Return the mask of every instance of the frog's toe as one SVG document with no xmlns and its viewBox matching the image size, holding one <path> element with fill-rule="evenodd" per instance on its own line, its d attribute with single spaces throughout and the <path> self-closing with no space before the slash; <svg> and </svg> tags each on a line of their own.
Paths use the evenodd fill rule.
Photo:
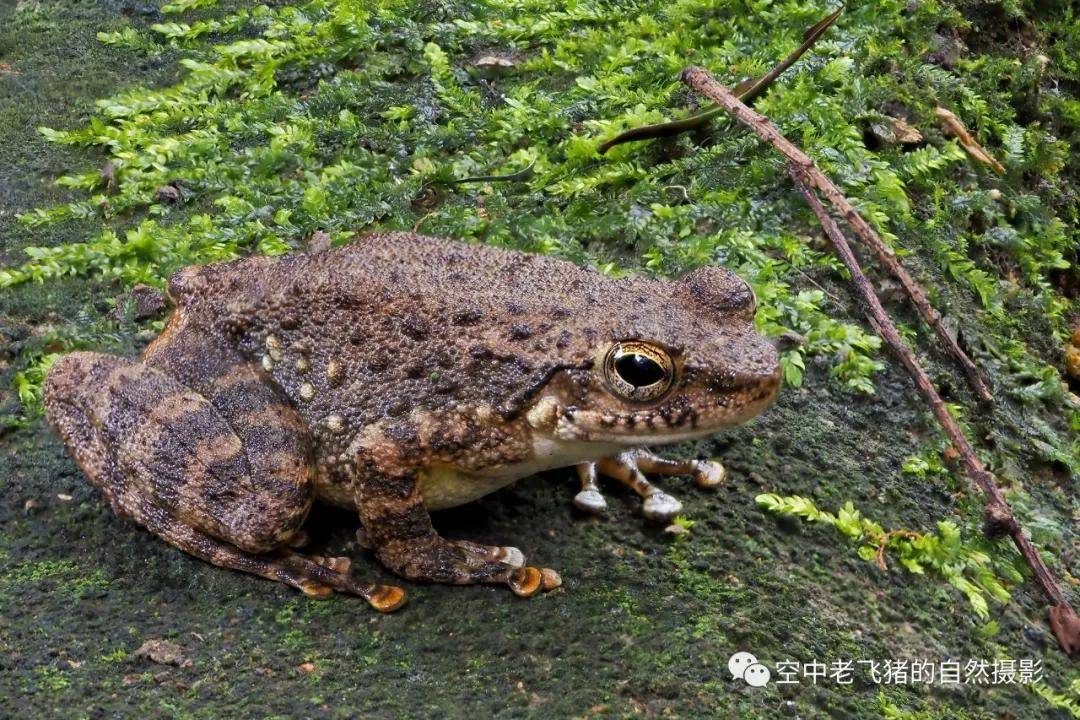
<svg viewBox="0 0 1080 720">
<path fill-rule="evenodd" d="M 501 554 L 497 559 L 515 568 L 522 568 L 525 564 L 525 557 L 521 550 L 515 547 L 509 546 L 500 548 Z"/>
<path fill-rule="evenodd" d="M 607 504 L 606 500 L 598 490 L 590 489 L 580 491 L 573 499 L 574 505 L 580 510 L 593 514 L 601 514 L 605 512 L 607 508 Z"/>
<path fill-rule="evenodd" d="M 343 557 L 326 557 L 313 555 L 309 556 L 312 561 L 337 573 L 348 574 L 351 570 L 352 562 L 349 558 Z"/>
<path fill-rule="evenodd" d="M 453 541 L 453 544 L 463 549 L 468 553 L 484 562 L 494 562 L 504 564 L 514 568 L 522 568 L 525 564 L 525 558 L 523 552 L 514 546 L 490 546 L 465 540 Z"/>
<path fill-rule="evenodd" d="M 715 461 L 710 460 L 708 461 L 695 461 L 694 476 L 697 485 L 702 488 L 712 488 L 721 484 L 726 478 L 726 470 L 722 464 Z"/>
<path fill-rule="evenodd" d="M 549 591 L 559 587 L 562 585 L 562 580 L 560 574 L 555 570 L 548 568 L 541 568 L 542 589 L 545 591 Z"/>
<path fill-rule="evenodd" d="M 652 494 L 645 498 L 642 508 L 645 517 L 658 522 L 667 522 L 673 519 L 682 509 L 682 503 L 671 495 L 659 490 L 654 490 Z"/>
<path fill-rule="evenodd" d="M 513 570 L 507 580 L 507 584 L 515 594 L 521 597 L 530 597 L 542 591 L 549 591 L 562 586 L 562 579 L 558 572 L 549 568 L 538 568 L 527 566 Z"/>
<path fill-rule="evenodd" d="M 514 593 L 520 597 L 530 597 L 543 589 L 544 584 L 542 571 L 534 567 L 526 566 L 514 570 L 509 576 L 507 580 L 508 585 Z"/>
<path fill-rule="evenodd" d="M 333 595 L 334 591 L 332 587 L 315 581 L 307 580 L 302 580 L 299 585 L 299 589 L 307 596 L 316 599 L 326 599 Z"/>
<path fill-rule="evenodd" d="M 378 611 L 384 613 L 389 613 L 395 611 L 405 604 L 407 597 L 405 592 L 401 587 L 390 585 L 377 585 L 368 597 L 366 598 L 371 606 Z"/>
</svg>

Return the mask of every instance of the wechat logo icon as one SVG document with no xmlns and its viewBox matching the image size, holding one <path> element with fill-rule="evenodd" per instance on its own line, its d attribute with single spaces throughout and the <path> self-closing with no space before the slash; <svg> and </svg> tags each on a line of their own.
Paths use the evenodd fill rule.
<svg viewBox="0 0 1080 720">
<path fill-rule="evenodd" d="M 753 687 L 765 687 L 771 679 L 771 672 L 766 666 L 758 662 L 756 656 L 748 652 L 740 651 L 731 655 L 728 662 L 728 669 L 734 679 L 742 679 L 749 685 Z"/>
</svg>

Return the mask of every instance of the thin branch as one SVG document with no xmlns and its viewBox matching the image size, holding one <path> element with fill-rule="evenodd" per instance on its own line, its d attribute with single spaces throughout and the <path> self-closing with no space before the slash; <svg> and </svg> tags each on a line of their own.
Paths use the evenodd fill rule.
<svg viewBox="0 0 1080 720">
<path fill-rule="evenodd" d="M 822 225 L 852 277 L 853 282 L 866 308 L 872 324 L 904 366 L 925 398 L 961 458 L 966 476 L 981 488 L 987 497 L 986 513 L 988 533 L 993 536 L 1007 532 L 1034 574 L 1042 590 L 1054 604 L 1050 612 L 1051 626 L 1063 649 L 1070 655 L 1080 650 L 1080 621 L 1017 519 L 997 484 L 996 479 L 983 465 L 928 377 L 916 360 L 882 306 L 838 226 L 827 212 L 814 192 L 803 169 L 791 163 L 788 170 L 799 189 Z"/>
<path fill-rule="evenodd" d="M 872 325 L 897 357 L 927 401 L 961 459 L 964 472 L 973 483 L 982 489 L 987 498 L 985 530 L 992 538 L 1008 534 L 1033 572 L 1038 584 L 1053 604 L 1049 613 L 1051 627 L 1064 651 L 1070 655 L 1080 652 L 1080 620 L 1017 519 L 997 484 L 996 478 L 986 469 L 947 408 L 930 379 L 917 361 L 874 292 L 870 282 L 863 272 L 847 240 L 814 191 L 818 189 L 839 209 L 854 228 L 869 226 L 837 189 L 813 164 L 809 158 L 788 141 L 767 118 L 751 110 L 699 68 L 689 68 L 683 72 L 684 82 L 727 109 L 737 120 L 751 129 L 788 159 L 788 169 L 797 186 L 821 224 L 841 260 L 847 268 Z"/>
<path fill-rule="evenodd" d="M 963 369 L 969 383 L 982 402 L 991 403 L 994 398 L 980 371 L 945 328 L 940 314 L 930 303 L 923 288 L 915 281 L 872 227 L 856 210 L 838 188 L 816 167 L 808 156 L 784 137 L 776 127 L 764 117 L 747 106 L 718 83 L 702 68 L 689 67 L 683 71 L 682 78 L 691 88 L 715 101 L 741 123 L 751 128 L 786 158 L 797 166 L 812 186 L 821 191 L 825 197 L 844 217 L 851 226 L 859 240 L 871 249 L 879 261 L 899 282 L 926 323 L 932 327 L 945 349 Z"/>
<path fill-rule="evenodd" d="M 802 44 L 766 73 L 755 81 L 740 83 L 735 89 L 735 93 L 744 103 L 750 103 L 761 94 L 785 71 L 816 43 L 819 38 L 839 17 L 845 8 L 842 4 L 838 9 L 831 13 L 804 32 Z M 678 120 L 632 128 L 602 143 L 597 150 L 601 155 L 621 143 L 673 136 L 703 127 L 715 117 L 723 113 L 724 108 L 715 106 L 705 111 L 680 120 Z"/>
<path fill-rule="evenodd" d="M 1003 165 L 992 156 L 969 132 L 961 120 L 954 113 L 941 106 L 935 108 L 935 114 L 945 126 L 958 140 L 967 153 L 975 160 L 990 167 L 999 175 L 1003 175 L 1007 172 Z"/>
</svg>

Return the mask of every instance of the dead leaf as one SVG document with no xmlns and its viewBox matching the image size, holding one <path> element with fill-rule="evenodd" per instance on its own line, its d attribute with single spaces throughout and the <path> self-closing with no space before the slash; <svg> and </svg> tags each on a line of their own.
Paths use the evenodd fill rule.
<svg viewBox="0 0 1080 720">
<path fill-rule="evenodd" d="M 902 119 L 890 117 L 891 130 L 897 142 L 904 144 L 917 144 L 923 140 L 923 136 L 919 130 Z"/>
</svg>

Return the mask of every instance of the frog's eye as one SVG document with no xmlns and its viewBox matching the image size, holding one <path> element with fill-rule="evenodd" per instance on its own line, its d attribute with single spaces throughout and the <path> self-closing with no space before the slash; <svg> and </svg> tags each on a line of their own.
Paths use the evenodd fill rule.
<svg viewBox="0 0 1080 720">
<path fill-rule="evenodd" d="M 604 374 L 606 382 L 616 394 L 628 400 L 643 401 L 652 400 L 664 394 L 671 386 L 674 375 L 674 367 L 670 356 L 662 349 L 654 345 L 639 341 L 617 342 L 608 352 L 604 364 Z"/>
</svg>

